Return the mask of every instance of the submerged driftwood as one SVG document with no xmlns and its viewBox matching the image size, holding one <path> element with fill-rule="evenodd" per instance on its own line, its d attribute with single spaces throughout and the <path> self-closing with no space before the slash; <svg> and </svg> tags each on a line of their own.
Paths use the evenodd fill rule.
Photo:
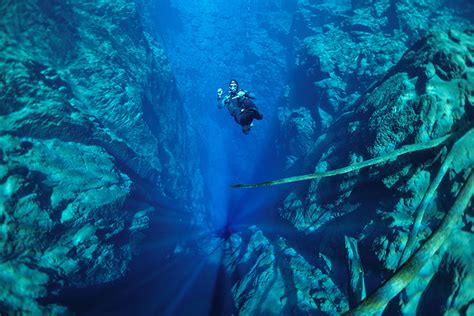
<svg viewBox="0 0 474 316">
<path fill-rule="evenodd" d="M 448 170 L 451 168 L 453 160 L 460 154 L 459 151 L 466 140 L 471 140 L 474 136 L 474 129 L 471 129 L 463 136 L 455 142 L 445 159 L 436 176 L 432 183 L 430 185 L 415 213 L 415 219 L 405 247 L 400 258 L 398 266 L 400 267 L 410 256 L 413 252 L 416 245 L 416 239 L 426 209 L 433 197 L 438 187 Z"/>
<path fill-rule="evenodd" d="M 455 142 L 422 200 L 415 213 L 414 223 L 405 248 L 401 256 L 398 269 L 391 278 L 386 281 L 364 300 L 365 292 L 362 265 L 354 249 L 354 242 L 346 237 L 345 242 L 348 253 L 349 267 L 351 278 L 351 289 L 355 303 L 362 300 L 357 306 L 348 311 L 346 315 L 372 315 L 382 312 L 386 305 L 409 284 L 421 269 L 448 238 L 460 220 L 474 193 L 474 174 L 472 170 L 472 164 L 468 165 L 470 175 L 449 211 L 438 228 L 416 252 L 410 257 L 416 244 L 416 239 L 425 211 L 444 176 L 456 160 L 465 141 L 472 141 L 474 134 L 474 130 L 471 126 L 467 131 L 448 135 L 422 144 L 407 145 L 386 155 L 334 170 L 287 178 L 255 184 L 240 184 L 232 185 L 233 188 L 251 188 L 276 185 L 333 176 L 346 173 L 395 159 L 400 156 L 409 153 L 428 149 Z"/>
<path fill-rule="evenodd" d="M 366 296 L 366 292 L 364 278 L 364 272 L 362 264 L 360 258 L 356 239 L 351 237 L 345 236 L 345 246 L 347 253 L 348 268 L 350 277 L 349 296 L 349 305 L 351 308 L 355 306 L 361 302 Z"/>
<path fill-rule="evenodd" d="M 398 269 L 393 276 L 384 283 L 375 291 L 371 294 L 355 308 L 347 312 L 346 315 L 372 315 L 383 310 L 390 300 L 392 299 L 405 288 L 448 238 L 459 222 L 473 195 L 474 191 L 474 174 L 471 169 L 470 175 L 456 199 L 452 207 L 446 215 L 438 228 L 409 260 Z"/>
<path fill-rule="evenodd" d="M 418 151 L 430 149 L 453 141 L 457 139 L 456 135 L 451 134 L 423 143 L 406 145 L 386 155 L 374 158 L 337 169 L 324 172 L 318 172 L 310 174 L 286 178 L 254 184 L 234 184 L 230 186 L 233 188 L 252 188 L 277 185 L 321 178 L 334 176 L 347 173 L 381 163 L 391 160 L 393 160 L 402 155 Z"/>
</svg>

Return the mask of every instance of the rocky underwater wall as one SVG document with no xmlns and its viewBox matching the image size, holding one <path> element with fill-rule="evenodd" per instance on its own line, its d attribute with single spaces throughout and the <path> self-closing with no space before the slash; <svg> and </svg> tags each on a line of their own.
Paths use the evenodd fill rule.
<svg viewBox="0 0 474 316">
<path fill-rule="evenodd" d="M 357 99 L 363 95 L 372 84 L 381 79 L 387 72 L 417 40 L 431 31 L 461 30 L 472 26 L 472 18 L 473 6 L 466 1 L 372 1 L 310 1 L 300 0 L 295 11 L 292 28 L 293 42 L 293 58 L 287 66 L 293 70 L 287 95 L 287 106 L 279 113 L 282 124 L 282 151 L 286 153 L 286 168 L 294 166 L 298 169 L 304 164 L 300 161 L 295 164 L 296 160 L 307 154 L 315 139 L 334 122 L 341 113 L 349 110 Z"/>
<path fill-rule="evenodd" d="M 287 164 L 282 176 L 308 173 L 307 177 L 295 177 L 248 186 L 248 188 L 286 183 L 287 190 L 277 211 L 282 219 L 279 229 L 268 230 L 257 225 L 230 237 L 228 249 L 228 269 L 240 277 L 232 286 L 236 306 L 241 314 L 290 315 L 337 315 L 349 311 L 355 315 L 401 314 L 410 315 L 470 314 L 474 311 L 472 283 L 474 279 L 473 227 L 474 105 L 474 36 L 472 16 L 473 7 L 465 2 L 359 1 L 299 1 L 293 24 L 295 65 L 285 108 L 280 109 L 282 136 L 279 142 Z"/>
<path fill-rule="evenodd" d="M 134 1 L 7 1 L 0 4 L 0 69 L 0 293 L 0 312 L 41 314 L 62 313 L 66 308 L 55 304 L 54 296 L 64 287 L 86 287 L 111 282 L 124 275 L 154 214 L 166 212 L 167 207 L 186 213 L 193 207 L 194 216 L 199 217 L 199 172 L 194 161 L 182 158 L 192 152 L 187 143 L 186 115 L 180 103 L 168 63 L 160 44 L 143 30 Z"/>
</svg>

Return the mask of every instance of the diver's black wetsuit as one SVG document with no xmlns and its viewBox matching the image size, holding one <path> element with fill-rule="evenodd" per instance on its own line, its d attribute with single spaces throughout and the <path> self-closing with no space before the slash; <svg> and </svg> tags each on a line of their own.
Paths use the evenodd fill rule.
<svg viewBox="0 0 474 316">
<path fill-rule="evenodd" d="M 251 123 L 255 119 L 259 120 L 263 119 L 263 115 L 259 111 L 255 104 L 251 99 L 255 98 L 254 94 L 244 90 L 238 90 L 246 93 L 241 97 L 237 97 L 237 93 L 231 93 L 224 97 L 218 99 L 218 108 L 220 109 L 226 107 L 237 123 L 242 126 L 242 131 L 246 134 L 249 132 Z"/>
</svg>

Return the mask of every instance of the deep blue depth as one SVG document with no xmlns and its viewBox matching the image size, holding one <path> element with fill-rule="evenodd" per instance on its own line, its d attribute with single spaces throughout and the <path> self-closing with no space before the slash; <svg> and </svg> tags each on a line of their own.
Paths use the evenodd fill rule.
<svg viewBox="0 0 474 316">
<path fill-rule="evenodd" d="M 160 10 L 151 15 L 158 24 L 158 28 L 175 75 L 179 91 L 189 115 L 199 134 L 199 144 L 208 205 L 212 221 L 211 225 L 219 230 L 226 226 L 238 224 L 239 218 L 250 216 L 262 202 L 268 200 L 263 192 L 229 190 L 228 186 L 233 183 L 251 182 L 267 180 L 280 173 L 281 165 L 277 157 L 275 140 L 279 131 L 277 112 L 287 79 L 285 65 L 280 62 L 287 57 L 270 55 L 271 50 L 262 49 L 259 55 L 248 56 L 249 46 L 262 41 L 271 43 L 269 38 L 259 37 L 259 16 L 268 9 L 268 5 L 253 1 L 235 1 L 231 3 L 224 1 L 203 2 L 185 1 L 174 2 L 162 1 L 158 6 Z M 227 93 L 229 80 L 233 78 L 239 81 L 240 87 L 256 94 L 256 104 L 264 115 L 264 121 L 254 121 L 255 126 L 249 135 L 244 135 L 226 109 L 218 110 L 216 103 L 216 91 L 220 86 Z M 256 68 L 265 69 L 277 69 L 265 77 L 257 76 Z"/>
<path fill-rule="evenodd" d="M 318 269 L 326 263 L 324 258 L 318 257 L 321 240 L 327 241 L 326 248 L 337 243 L 343 248 L 345 234 L 360 234 L 360 222 L 371 220 L 363 207 L 379 211 L 383 202 L 395 200 L 400 192 L 391 191 L 372 180 L 366 168 L 347 196 L 356 196 L 360 201 L 350 200 L 353 210 L 333 208 L 327 212 L 348 212 L 340 220 L 323 224 L 309 237 L 281 218 L 278 213 L 282 200 L 292 189 L 307 189 L 309 183 L 294 183 L 291 187 L 281 186 L 250 190 L 229 188 L 231 184 L 260 182 L 314 171 L 314 165 L 308 170 L 303 166 L 285 170 L 285 155 L 280 152 L 282 133 L 281 108 L 288 107 L 291 99 L 293 107 L 305 107 L 311 109 L 311 116 L 320 119 L 312 140 L 317 140 L 322 132 L 325 116 L 339 115 L 347 109 L 334 109 L 328 100 L 316 95 L 315 82 L 320 82 L 330 75 L 322 72 L 301 75 L 297 69 L 288 69 L 295 64 L 295 43 L 290 34 L 286 37 L 269 27 L 270 13 L 279 10 L 281 19 L 271 22 L 278 27 L 290 29 L 294 4 L 277 8 L 271 1 L 255 1 L 245 0 L 230 1 L 157 0 L 154 11 L 141 12 L 143 21 L 163 45 L 174 75 L 178 92 L 177 101 L 184 105 L 187 122 L 199 154 L 199 166 L 203 179 L 204 217 L 183 216 L 181 205 L 162 205 L 166 212 L 156 215 L 145 238 L 142 253 L 138 254 L 125 278 L 113 283 L 86 290 L 66 289 L 61 294 L 62 303 L 81 315 L 235 315 L 239 313 L 232 297 L 232 287 L 240 277 L 239 271 L 230 272 L 225 269 L 230 257 L 226 250 L 234 233 L 244 234 L 256 224 L 273 243 L 282 235 L 300 255 Z M 256 94 L 256 104 L 265 117 L 262 121 L 254 121 L 254 126 L 249 135 L 245 135 L 226 109 L 217 109 L 216 90 L 222 87 L 226 94 L 230 79 L 237 79 L 241 87 Z M 337 286 L 345 289 L 348 278 L 346 253 L 334 250 L 330 271 Z M 344 87 L 354 100 L 345 99 L 340 95 L 334 98 L 351 104 L 359 95 L 356 91 L 367 83 L 345 78 Z M 378 272 L 382 268 L 372 249 L 362 249 L 365 269 Z M 384 280 L 379 273 L 366 276 L 368 293 L 377 288 Z M 343 193 L 322 190 L 316 199 L 326 202 Z M 353 63 L 367 62 L 362 51 Z M 291 306 L 291 299 L 296 300 L 295 288 L 287 302 L 284 308 Z M 371 74 L 361 78 L 368 82 L 379 73 Z M 367 118 L 354 114 L 353 118 L 363 123 Z M 338 166 L 343 162 L 335 160 L 327 162 Z M 367 30 L 361 25 L 356 31 L 363 33 Z M 345 156 L 349 156 L 345 148 L 339 149 Z M 320 24 L 322 30 L 325 17 L 321 16 Z M 291 89 L 295 95 L 289 96 L 285 93 Z M 374 229 L 386 230 L 390 223 L 385 226 Z M 308 61 L 319 66 L 319 60 Z M 328 240 L 336 236 L 342 240 Z M 393 27 L 392 20 L 386 27 Z M 381 170 L 388 174 L 393 170 Z"/>
<path fill-rule="evenodd" d="M 162 39 L 173 71 L 180 96 L 180 102 L 184 103 L 191 127 L 196 130 L 205 190 L 206 207 L 208 214 L 204 230 L 190 231 L 191 223 L 183 222 L 180 216 L 173 217 L 173 206 L 168 206 L 168 215 L 159 220 L 160 224 L 151 227 L 145 246 L 145 251 L 132 265 L 131 270 L 125 279 L 96 289 L 63 291 L 65 303 L 79 314 L 96 315 L 111 313 L 119 315 L 230 315 L 236 312 L 230 292 L 232 283 L 238 276 L 227 273 L 224 268 L 225 255 L 222 251 L 229 236 L 256 224 L 270 227 L 277 216 L 274 210 L 274 204 L 282 187 L 262 190 L 239 190 L 228 188 L 231 183 L 247 183 L 274 179 L 281 174 L 282 165 L 278 158 L 276 141 L 279 131 L 277 112 L 287 79 L 283 61 L 287 56 L 275 56 L 263 48 L 258 56 L 245 54 L 249 46 L 269 38 L 259 38 L 258 16 L 265 12 L 266 5 L 244 0 L 230 3 L 226 1 L 186 1 L 157 1 L 157 12 L 148 12 L 158 32 L 154 35 Z M 244 135 L 226 109 L 218 110 L 216 100 L 216 91 L 220 86 L 227 94 L 228 84 L 231 78 L 239 80 L 240 87 L 256 94 L 256 104 L 265 117 L 262 121 L 254 121 L 254 126 L 249 135 Z M 194 245 L 206 248 L 204 252 L 186 249 L 170 258 L 163 250 L 177 242 L 188 248 Z M 267 77 L 259 76 L 262 70 L 267 71 Z M 269 74 L 268 69 L 276 70 Z M 275 226 L 272 230 L 282 229 Z"/>
</svg>

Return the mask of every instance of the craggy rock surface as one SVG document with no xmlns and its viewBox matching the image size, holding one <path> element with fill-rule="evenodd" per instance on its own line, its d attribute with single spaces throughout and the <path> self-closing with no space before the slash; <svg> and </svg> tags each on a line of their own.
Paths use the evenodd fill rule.
<svg viewBox="0 0 474 316">
<path fill-rule="evenodd" d="M 135 4 L 124 0 L 91 2 L 74 0 L 66 2 L 31 1 L 1 4 L 0 56 L 0 313 L 60 314 L 68 311 L 55 301 L 63 288 L 96 286 L 123 277 L 156 213 L 166 219 L 166 205 L 183 211 L 172 216 L 179 223 L 183 217 L 194 227 L 207 219 L 200 202 L 204 182 L 196 160 L 186 160 L 198 150 L 187 143 L 189 126 L 162 45 L 148 31 L 165 25 L 150 25 L 154 17 L 144 7 L 156 5 L 148 0 L 138 1 L 148 23 L 143 30 Z M 474 32 L 464 29 L 472 26 L 472 5 L 462 2 L 426 1 L 341 1 L 302 1 L 260 2 L 249 10 L 250 1 L 236 2 L 232 10 L 225 10 L 228 1 L 214 6 L 191 1 L 163 1 L 163 12 L 177 18 L 175 28 L 183 32 L 175 43 L 189 43 L 189 50 L 177 55 L 180 45 L 169 45 L 169 52 L 179 57 L 175 63 L 187 65 L 177 76 L 183 90 L 193 90 L 195 81 L 213 88 L 235 73 L 245 73 L 244 82 L 251 82 L 282 123 L 279 152 L 287 170 L 322 171 L 334 169 L 386 154 L 406 144 L 420 144 L 474 125 Z M 234 303 L 240 315 L 313 315 L 340 314 L 357 304 L 350 295 L 350 277 L 344 241 L 349 236 L 358 250 L 363 274 L 368 295 L 396 271 L 418 206 L 448 154 L 451 144 L 430 150 L 409 154 L 387 163 L 334 177 L 291 185 L 282 193 L 276 221 L 250 227 L 220 240 L 212 238 L 193 239 L 196 250 L 189 244 L 178 245 L 174 251 L 212 253 L 220 241 L 225 252 Z M 396 299 L 387 306 L 387 313 L 416 314 L 452 313 L 473 314 L 473 208 L 471 202 L 457 231 Z M 473 139 L 466 140 L 428 206 L 415 245 L 420 245 L 437 227 L 460 190 L 473 165 Z M 289 59 L 294 71 L 287 88 L 282 86 L 288 34 L 293 36 L 294 50 Z M 199 54 L 211 42 L 224 51 L 235 46 L 235 54 L 214 56 Z M 236 32 L 236 41 L 225 47 L 218 39 L 228 36 L 230 30 Z M 186 21 L 180 20 L 179 10 L 202 10 Z M 210 92 L 198 89 L 196 97 L 204 104 Z M 245 68 L 231 69 L 224 66 L 245 63 Z M 285 105 L 276 112 L 281 92 Z M 210 70 L 204 78 L 195 68 Z M 288 13 L 296 10 L 292 26 Z"/>
<path fill-rule="evenodd" d="M 199 198 L 199 172 L 186 163 L 182 156 L 186 150 L 185 140 L 187 131 L 183 111 L 178 101 L 172 75 L 161 46 L 144 32 L 134 2 L 122 0 L 113 2 L 70 1 L 66 2 L 22 1 L 1 4 L 0 52 L 0 203 L 0 311 L 39 314 L 62 313 L 66 308 L 53 304 L 39 304 L 38 299 L 57 294 L 62 287 L 82 287 L 109 282 L 123 276 L 133 255 L 138 250 L 138 242 L 154 213 L 166 211 L 159 205 L 171 203 L 186 210 L 183 200 L 196 202 Z M 195 182 L 196 193 L 186 191 L 190 181 Z M 193 175 L 187 181 L 184 173 Z"/>
<path fill-rule="evenodd" d="M 230 271 L 243 277 L 233 285 L 232 291 L 239 314 L 246 315 L 254 314 L 275 315 L 311 315 L 322 312 L 328 314 L 340 313 L 348 309 L 348 302 L 341 293 L 339 289 L 327 275 L 327 266 L 324 271 L 310 263 L 300 254 L 287 244 L 286 240 L 281 237 L 274 241 L 267 238 L 261 230 L 254 226 L 241 234 L 235 234 L 230 237 L 228 250 L 231 259 L 228 265 Z"/>
<path fill-rule="evenodd" d="M 288 92 L 288 109 L 296 109 L 303 106 L 309 109 L 316 124 L 312 138 L 317 138 L 342 112 L 347 111 L 358 98 L 363 95 L 372 84 L 383 77 L 390 68 L 398 62 L 402 55 L 412 44 L 430 31 L 462 30 L 472 25 L 473 5 L 467 2 L 435 1 L 336 1 L 311 1 L 299 0 L 292 27 L 294 42 L 294 64 L 288 66 L 294 69 L 293 79 L 289 83 L 291 88 Z M 283 129 L 283 138 L 290 136 Z M 289 124 L 283 120 L 283 125 Z"/>
<path fill-rule="evenodd" d="M 418 144 L 472 127 L 474 122 L 474 34 L 471 23 L 461 9 L 472 12 L 472 5 L 449 6 L 444 2 L 417 2 L 415 11 L 413 2 L 348 2 L 344 5 L 300 1 L 293 26 L 296 39 L 296 74 L 287 94 L 287 107 L 280 110 L 283 134 L 280 148 L 288 168 L 300 168 L 304 173 L 319 172 L 335 169 L 387 154 L 407 144 Z M 272 315 L 338 314 L 349 309 L 350 278 L 344 241 L 345 235 L 354 238 L 357 242 L 367 293 L 372 292 L 395 272 L 412 226 L 417 208 L 451 148 L 451 144 L 407 155 L 390 162 L 342 175 L 295 185 L 284 198 L 278 214 L 288 223 L 280 234 L 262 232 L 254 228 L 252 237 L 232 236 L 240 248 L 235 253 L 236 270 L 241 279 L 232 287 L 236 304 L 244 314 L 256 311 Z M 474 295 L 471 289 L 474 272 L 471 264 L 474 260 L 470 245 L 473 237 L 473 205 L 471 201 L 457 231 L 413 280 L 406 289 L 386 307 L 387 313 L 420 314 L 472 312 Z M 474 138 L 466 140 L 428 206 L 416 242 L 417 248 L 435 230 L 455 199 L 474 164 Z M 325 310 L 323 305 L 314 305 L 321 295 L 314 291 L 304 292 L 295 277 L 301 273 L 307 275 L 306 285 L 320 278 L 322 273 L 337 290 L 324 292 L 328 301 L 341 303 Z M 290 248 L 296 258 L 303 257 L 309 265 L 279 265 Z"/>
<path fill-rule="evenodd" d="M 420 143 L 451 133 L 468 125 L 473 116 L 472 99 L 472 71 L 470 45 L 472 45 L 472 36 L 467 33 L 459 34 L 464 39 L 458 44 L 448 34 L 442 33 L 430 36 L 416 43 L 412 49 L 408 51 L 397 65 L 391 69 L 387 76 L 357 102 L 352 113 L 344 116 L 326 133 L 321 136 L 321 140 L 310 159 L 316 158 L 316 170 L 324 171 L 333 169 L 386 154 L 405 144 Z M 333 178 L 325 179 L 311 185 L 308 192 L 315 200 L 308 201 L 315 209 L 309 212 L 317 215 L 307 217 L 296 211 L 289 219 L 296 224 L 316 228 L 338 215 L 330 210 L 338 207 L 338 202 L 325 210 L 316 210 L 327 198 L 327 191 L 338 197 L 350 196 L 357 178 L 349 174 L 337 190 L 328 190 L 328 186 L 335 184 Z M 399 174 L 383 176 L 384 187 L 391 188 L 400 181 L 402 177 L 406 177 L 410 170 L 401 169 Z M 301 209 L 292 205 L 290 197 L 287 202 L 289 209 Z M 377 175 L 372 172 L 366 175 L 373 178 Z M 427 176 L 420 174 L 420 182 Z M 452 68 L 447 74 L 443 69 Z M 317 219 L 318 225 L 311 224 Z M 345 213 L 342 209 L 337 212 Z"/>
<path fill-rule="evenodd" d="M 421 143 L 473 126 L 474 118 L 474 63 L 474 33 L 454 31 L 430 34 L 414 44 L 388 73 L 354 104 L 353 111 L 344 115 L 319 137 L 315 147 L 305 158 L 315 166 L 315 171 L 327 171 L 386 154 L 406 144 Z M 344 235 L 357 237 L 361 259 L 366 271 L 367 293 L 371 292 L 396 269 L 418 206 L 430 183 L 436 175 L 446 155 L 448 146 L 400 157 L 395 161 L 335 177 L 314 181 L 293 191 L 286 198 L 279 214 L 297 229 L 306 233 L 309 247 L 316 249 L 332 262 L 344 262 Z M 472 304 L 473 292 L 466 287 L 471 284 L 474 273 L 469 263 L 473 261 L 472 252 L 462 246 L 472 242 L 472 203 L 464 215 L 460 233 L 448 241 L 453 247 L 447 246 L 407 289 L 408 298 L 401 300 L 400 307 L 403 312 L 409 314 L 419 311 L 441 311 L 463 312 Z M 467 140 L 429 206 L 423 220 L 423 227 L 418 235 L 418 244 L 433 232 L 453 202 L 474 163 L 474 139 Z M 336 284 L 347 290 L 347 284 L 343 283 L 344 268 L 335 266 L 329 275 Z M 438 306 L 430 304 L 439 283 L 448 280 L 449 286 L 442 292 L 437 292 Z"/>
</svg>

